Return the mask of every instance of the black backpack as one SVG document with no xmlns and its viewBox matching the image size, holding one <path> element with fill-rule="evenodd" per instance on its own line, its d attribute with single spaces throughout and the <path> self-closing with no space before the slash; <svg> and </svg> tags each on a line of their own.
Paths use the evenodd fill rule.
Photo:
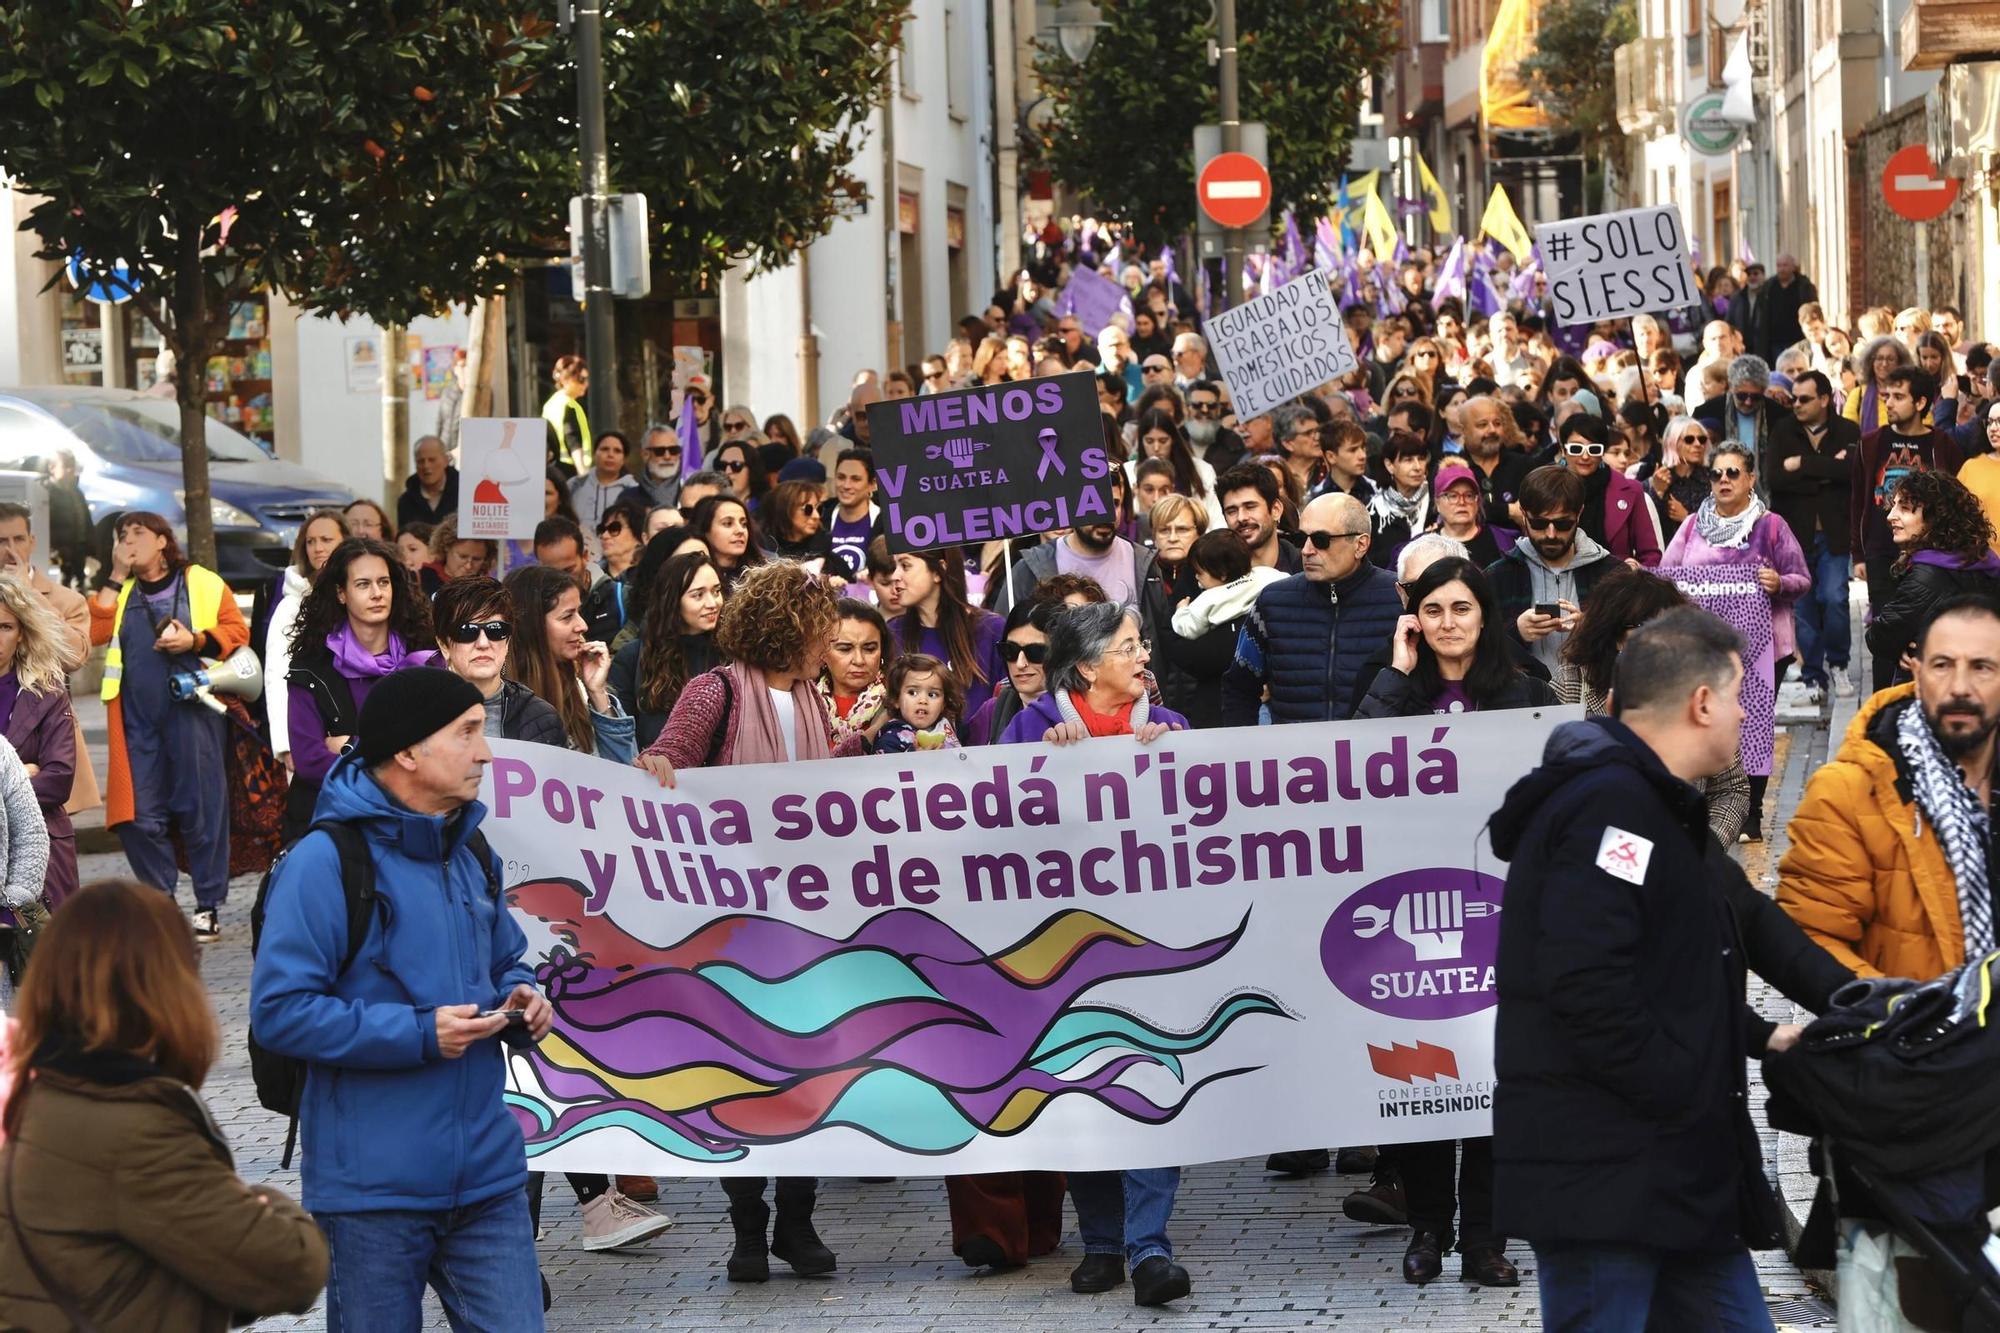
<svg viewBox="0 0 2000 1333">
<path fill-rule="evenodd" d="M 337 851 L 346 906 L 347 940 L 336 976 L 343 975 L 364 943 L 380 902 L 376 890 L 374 864 L 364 833 L 358 825 L 350 821 L 326 820 L 314 822 L 300 840 L 314 832 L 325 833 Z M 260 1106 L 290 1118 L 281 1166 L 289 1169 L 296 1142 L 298 1115 L 306 1079 L 307 1061 L 269 1051 L 260 1045 L 252 1028 L 247 1040 L 252 1077 Z M 272 880 L 292 848 L 287 848 L 261 880 L 251 913 L 251 944 L 253 961 L 262 935 Z M 497 902 L 502 894 L 484 832 L 474 829 L 465 844 L 476 855 L 492 898 Z"/>
</svg>

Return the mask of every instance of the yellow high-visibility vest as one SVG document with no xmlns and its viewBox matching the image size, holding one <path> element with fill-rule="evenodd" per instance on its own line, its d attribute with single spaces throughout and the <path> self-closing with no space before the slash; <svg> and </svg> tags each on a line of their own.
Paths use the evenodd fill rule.
<svg viewBox="0 0 2000 1333">
<path fill-rule="evenodd" d="M 188 627 L 197 637 L 217 627 L 223 598 L 231 595 L 226 582 L 218 575 L 204 567 L 188 564 L 181 571 L 187 586 L 192 624 Z M 122 648 L 119 636 L 127 603 L 138 581 L 135 577 L 127 579 L 120 591 L 115 610 L 101 688 L 101 699 L 107 703 L 118 696 L 122 674 Z"/>
<path fill-rule="evenodd" d="M 580 475 L 590 469 L 589 456 L 593 441 L 583 400 L 571 397 L 559 387 L 545 403 L 542 416 L 555 429 L 559 452 L 565 437 L 564 418 L 566 413 L 573 413 L 578 430 L 578 441 L 570 461 Z"/>
</svg>

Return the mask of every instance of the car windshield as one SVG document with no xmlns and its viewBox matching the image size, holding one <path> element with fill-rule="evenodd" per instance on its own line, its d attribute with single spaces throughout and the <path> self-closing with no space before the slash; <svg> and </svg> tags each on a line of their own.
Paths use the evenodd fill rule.
<svg viewBox="0 0 2000 1333">
<path fill-rule="evenodd" d="M 52 398 L 34 400 L 107 461 L 130 463 L 178 463 L 181 458 L 178 405 L 167 399 L 128 401 L 81 401 Z M 206 443 L 211 462 L 267 461 L 269 456 L 250 440 L 220 422 L 206 418 Z"/>
</svg>

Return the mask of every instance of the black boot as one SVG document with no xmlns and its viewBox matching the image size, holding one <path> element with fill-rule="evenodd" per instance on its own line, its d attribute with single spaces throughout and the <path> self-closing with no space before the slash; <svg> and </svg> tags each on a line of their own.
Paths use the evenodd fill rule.
<svg viewBox="0 0 2000 1333">
<path fill-rule="evenodd" d="M 727 1277 L 732 1282 L 763 1283 L 769 1279 L 768 1245 L 766 1238 L 771 1212 L 762 1197 L 762 1180 L 757 1180 L 755 1193 L 741 1187 L 742 1182 L 725 1179 L 724 1185 L 730 1199 L 729 1215 L 734 1229 L 735 1243 L 727 1264 Z"/>
<path fill-rule="evenodd" d="M 786 1262 L 800 1276 L 818 1276 L 833 1272 L 836 1266 L 836 1257 L 818 1236 L 813 1225 L 812 1216 L 816 1195 L 816 1178 L 779 1178 L 776 1188 L 777 1211 L 769 1253 Z"/>
</svg>

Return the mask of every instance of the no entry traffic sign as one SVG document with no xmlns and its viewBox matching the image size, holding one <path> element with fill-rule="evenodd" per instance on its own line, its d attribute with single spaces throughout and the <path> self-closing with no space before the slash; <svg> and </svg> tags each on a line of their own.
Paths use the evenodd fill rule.
<svg viewBox="0 0 2000 1333">
<path fill-rule="evenodd" d="M 1218 225 L 1227 228 L 1247 227 L 1268 210 L 1271 198 L 1271 184 L 1268 172 L 1262 163 L 1242 152 L 1222 152 L 1201 165 L 1197 183 L 1198 201 L 1204 213 Z"/>
<path fill-rule="evenodd" d="M 1888 159 L 1882 175 L 1882 190 L 1889 207 L 1900 216 L 1913 221 L 1928 221 L 1943 215 L 1957 199 L 1960 181 L 1940 177 L 1924 145 L 1910 145 L 1899 150 Z"/>
</svg>

